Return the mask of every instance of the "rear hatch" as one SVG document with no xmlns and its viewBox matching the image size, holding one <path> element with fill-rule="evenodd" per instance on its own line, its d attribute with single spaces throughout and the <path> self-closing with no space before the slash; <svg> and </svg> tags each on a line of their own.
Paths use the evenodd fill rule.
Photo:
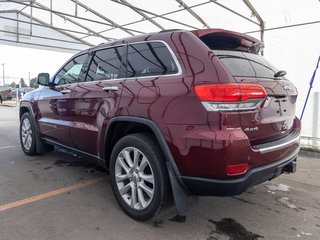
<svg viewBox="0 0 320 240">
<path fill-rule="evenodd" d="M 292 130 L 295 117 L 295 108 L 297 96 L 297 90 L 291 82 L 285 78 L 285 72 L 277 69 L 262 56 L 257 53 L 264 46 L 259 40 L 240 34 L 227 31 L 226 33 L 221 31 L 215 32 L 216 31 L 198 36 L 214 53 L 219 60 L 232 75 L 236 81 L 241 84 L 257 84 L 263 86 L 266 91 L 267 96 L 260 108 L 254 110 L 244 111 L 239 111 L 241 128 L 248 137 L 252 145 L 273 141 L 281 138 L 289 134 Z"/>
</svg>

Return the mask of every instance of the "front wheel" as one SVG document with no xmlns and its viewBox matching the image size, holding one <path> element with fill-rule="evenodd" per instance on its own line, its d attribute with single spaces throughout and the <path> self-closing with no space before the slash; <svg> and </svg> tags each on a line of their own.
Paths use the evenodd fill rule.
<svg viewBox="0 0 320 240">
<path fill-rule="evenodd" d="M 140 133 L 138 134 L 131 134 L 120 139 L 113 149 L 110 160 L 110 172 L 112 188 L 116 198 L 121 208 L 131 217 L 137 220 L 142 221 L 149 219 L 156 215 L 160 210 L 167 200 L 169 186 L 168 178 L 162 154 L 159 148 L 149 135 Z"/>
<path fill-rule="evenodd" d="M 36 147 L 36 135 L 34 126 L 29 113 L 27 112 L 22 115 L 20 123 L 20 140 L 21 146 L 24 152 L 28 155 L 35 155 L 37 154 Z"/>
</svg>

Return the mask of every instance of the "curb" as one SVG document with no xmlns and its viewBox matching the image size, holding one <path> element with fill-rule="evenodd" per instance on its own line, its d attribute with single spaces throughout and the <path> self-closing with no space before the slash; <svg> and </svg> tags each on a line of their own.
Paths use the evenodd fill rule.
<svg viewBox="0 0 320 240">
<path fill-rule="evenodd" d="M 6 107 L 15 108 L 17 106 L 15 105 L 1 104 L 0 105 L 2 107 Z"/>
<path fill-rule="evenodd" d="M 300 150 L 299 152 L 299 156 L 309 157 L 311 158 L 315 158 L 320 160 L 320 153 L 318 152 L 313 152 L 304 150 Z"/>
</svg>

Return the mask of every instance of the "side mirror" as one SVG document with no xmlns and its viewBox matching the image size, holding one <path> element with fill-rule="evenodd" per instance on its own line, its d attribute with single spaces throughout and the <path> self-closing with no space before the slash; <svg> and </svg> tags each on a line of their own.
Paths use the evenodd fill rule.
<svg viewBox="0 0 320 240">
<path fill-rule="evenodd" d="M 48 73 L 42 73 L 38 74 L 37 80 L 37 84 L 45 86 L 49 86 L 50 85 L 49 82 L 50 77 Z"/>
</svg>

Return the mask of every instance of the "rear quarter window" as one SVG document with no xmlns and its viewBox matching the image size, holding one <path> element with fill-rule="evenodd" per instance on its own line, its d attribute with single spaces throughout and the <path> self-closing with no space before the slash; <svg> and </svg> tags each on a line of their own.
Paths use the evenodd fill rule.
<svg viewBox="0 0 320 240">
<path fill-rule="evenodd" d="M 153 76 L 174 74 L 178 73 L 178 68 L 169 50 L 165 44 L 161 42 L 150 42 L 146 43 L 142 43 L 132 44 L 128 46 L 127 69 L 127 77 L 134 77 Z"/>
</svg>

